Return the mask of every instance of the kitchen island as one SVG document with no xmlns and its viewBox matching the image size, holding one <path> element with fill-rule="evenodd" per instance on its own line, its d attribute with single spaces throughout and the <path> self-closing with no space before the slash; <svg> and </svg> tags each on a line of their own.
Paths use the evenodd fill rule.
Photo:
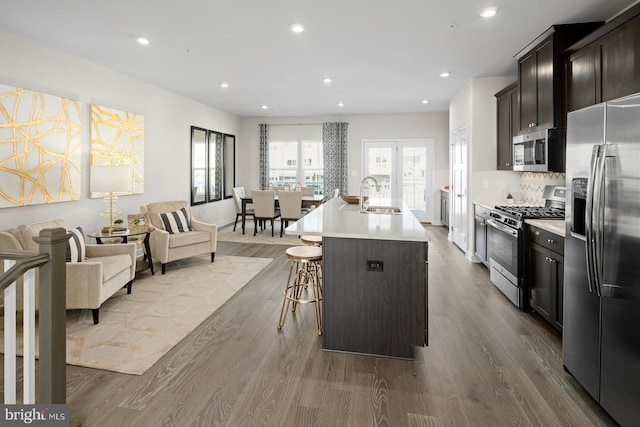
<svg viewBox="0 0 640 427">
<path fill-rule="evenodd" d="M 358 205 L 347 204 L 335 197 L 308 214 L 286 229 L 286 234 L 299 235 L 321 235 L 323 239 L 323 349 L 327 350 L 405 358 L 413 358 L 414 347 L 427 345 L 428 271 L 428 247 L 429 235 L 410 210 L 397 201 L 370 199 L 370 206 L 400 206 L 401 214 L 388 214 L 360 213 Z"/>
</svg>

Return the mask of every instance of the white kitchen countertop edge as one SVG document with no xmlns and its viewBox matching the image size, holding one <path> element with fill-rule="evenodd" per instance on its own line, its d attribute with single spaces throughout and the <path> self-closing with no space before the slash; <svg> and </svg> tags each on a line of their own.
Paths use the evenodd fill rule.
<svg viewBox="0 0 640 427">
<path fill-rule="evenodd" d="M 363 214 L 359 212 L 359 206 L 355 204 L 347 204 L 339 198 L 334 198 L 309 213 L 285 229 L 285 233 L 291 235 L 320 235 L 324 237 L 331 237 L 382 240 L 427 242 L 431 239 L 424 227 L 416 218 L 409 208 L 393 200 L 377 200 L 372 198 L 370 202 L 371 206 L 397 206 L 402 208 L 402 215 L 376 214 Z"/>
</svg>

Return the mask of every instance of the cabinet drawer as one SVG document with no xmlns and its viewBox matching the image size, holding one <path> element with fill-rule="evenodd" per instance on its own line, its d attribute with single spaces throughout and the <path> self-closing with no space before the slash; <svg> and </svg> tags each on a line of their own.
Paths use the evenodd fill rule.
<svg viewBox="0 0 640 427">
<path fill-rule="evenodd" d="M 563 255 L 564 251 L 564 237 L 531 225 L 529 225 L 528 236 L 530 242 L 536 243 L 550 250 L 559 254 Z"/>
<path fill-rule="evenodd" d="M 475 215 L 485 219 L 487 219 L 491 216 L 489 214 L 490 210 L 482 205 L 474 204 L 474 211 Z"/>
</svg>

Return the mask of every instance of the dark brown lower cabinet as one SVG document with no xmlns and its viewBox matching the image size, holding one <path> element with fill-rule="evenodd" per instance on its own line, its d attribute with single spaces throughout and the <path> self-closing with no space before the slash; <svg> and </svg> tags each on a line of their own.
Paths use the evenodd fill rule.
<svg viewBox="0 0 640 427">
<path fill-rule="evenodd" d="M 427 257 L 427 242 L 422 242 L 337 238 L 323 236 L 323 349 L 402 358 L 413 358 L 414 347 L 427 345 L 427 284 L 428 280 Z"/>
<path fill-rule="evenodd" d="M 562 237 L 533 226 L 528 226 L 528 237 L 527 280 L 529 295 L 529 306 L 546 320 L 556 329 L 561 332 L 562 328 L 563 302 L 563 278 L 564 272 L 563 241 Z"/>
</svg>

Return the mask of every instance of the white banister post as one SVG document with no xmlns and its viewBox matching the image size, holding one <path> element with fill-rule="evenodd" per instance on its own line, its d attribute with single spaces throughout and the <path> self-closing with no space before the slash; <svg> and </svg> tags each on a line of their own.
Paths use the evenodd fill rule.
<svg viewBox="0 0 640 427">
<path fill-rule="evenodd" d="M 4 404 L 16 404 L 16 283 L 14 282 L 4 290 L 4 330 L 5 332 L 4 341 Z M 4 260 L 4 271 L 8 270 L 15 264 L 15 260 Z"/>
<path fill-rule="evenodd" d="M 30 269 L 24 274 L 23 319 L 23 345 L 24 351 L 23 356 L 23 404 L 35 404 L 35 307 L 35 269 Z"/>
</svg>

